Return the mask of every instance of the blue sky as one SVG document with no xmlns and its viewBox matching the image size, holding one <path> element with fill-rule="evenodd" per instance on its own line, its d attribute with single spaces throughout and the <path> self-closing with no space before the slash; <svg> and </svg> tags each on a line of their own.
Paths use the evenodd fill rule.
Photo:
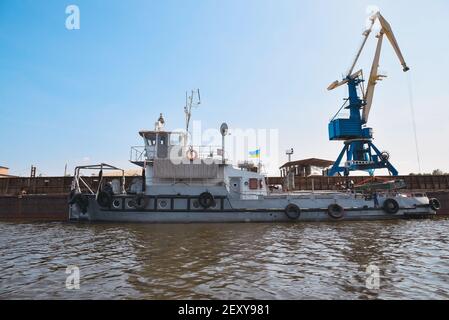
<svg viewBox="0 0 449 320">
<path fill-rule="evenodd" d="M 199 87 L 202 94 L 202 106 L 195 111 L 194 118 L 202 120 L 204 127 L 218 127 L 223 120 L 238 128 L 278 128 L 280 132 L 280 150 L 295 147 L 295 158 L 316 157 L 334 159 L 342 147 L 340 143 L 328 141 L 327 122 L 339 108 L 346 94 L 345 87 L 328 93 L 325 87 L 346 72 L 360 42 L 365 23 L 367 5 L 377 5 L 392 25 L 411 72 L 404 74 L 389 44 L 385 42 L 380 69 L 387 71 L 389 77 L 378 85 L 369 123 L 374 129 L 377 146 L 391 152 L 393 164 L 404 174 L 418 170 L 410 110 L 409 85 L 412 89 L 423 172 L 439 168 L 449 172 L 449 107 L 449 60 L 447 56 L 449 51 L 449 2 L 445 0 L 413 1 L 313 0 L 223 0 L 143 1 L 61 0 L 0 0 L 0 165 L 10 166 L 12 174 L 27 175 L 31 164 L 37 165 L 39 174 L 62 175 L 66 162 L 70 169 L 85 162 L 106 162 L 129 168 L 129 146 L 141 144 L 137 130 L 152 127 L 160 112 L 164 112 L 169 128 L 183 127 L 184 91 Z M 69 31 L 65 27 L 65 8 L 71 4 L 79 5 L 81 15 L 81 29 Z M 374 51 L 374 39 L 370 40 L 359 65 L 368 70 Z"/>
</svg>

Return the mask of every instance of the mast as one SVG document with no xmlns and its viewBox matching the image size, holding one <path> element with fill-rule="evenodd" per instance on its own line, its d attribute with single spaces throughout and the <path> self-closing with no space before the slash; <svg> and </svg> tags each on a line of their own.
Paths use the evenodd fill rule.
<svg viewBox="0 0 449 320">
<path fill-rule="evenodd" d="M 190 94 L 189 96 L 187 90 L 186 93 L 186 100 L 184 108 L 186 125 L 186 138 L 184 141 L 185 147 L 188 143 L 188 142 L 190 135 L 189 129 L 192 110 L 193 107 L 198 107 L 201 103 L 200 90 L 198 89 L 193 89 Z"/>
</svg>

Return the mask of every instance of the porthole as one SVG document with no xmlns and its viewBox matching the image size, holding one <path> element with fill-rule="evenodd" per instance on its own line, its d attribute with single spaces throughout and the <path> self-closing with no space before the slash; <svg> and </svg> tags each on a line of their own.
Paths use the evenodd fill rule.
<svg viewBox="0 0 449 320">
<path fill-rule="evenodd" d="M 159 203 L 159 208 L 164 209 L 168 206 L 168 204 L 167 200 L 160 200 Z"/>
<path fill-rule="evenodd" d="M 197 209 L 198 208 L 200 207 L 198 200 L 194 200 L 192 206 L 193 204 L 193 207 Z"/>
<path fill-rule="evenodd" d="M 116 209 L 120 209 L 122 205 L 122 200 L 120 199 L 115 199 L 112 204 L 112 206 Z"/>
<path fill-rule="evenodd" d="M 134 200 L 132 199 L 128 199 L 125 201 L 125 205 L 127 209 L 134 209 L 133 203 L 134 205 Z"/>
</svg>

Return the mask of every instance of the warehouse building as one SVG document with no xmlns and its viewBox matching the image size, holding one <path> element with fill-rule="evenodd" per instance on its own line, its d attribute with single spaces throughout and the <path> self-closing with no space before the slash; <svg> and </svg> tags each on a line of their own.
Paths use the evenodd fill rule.
<svg viewBox="0 0 449 320">
<path fill-rule="evenodd" d="M 315 158 L 309 158 L 311 159 L 306 159 L 288 162 L 284 164 L 284 165 L 280 167 L 280 171 L 281 177 L 287 177 L 291 172 L 295 176 L 307 177 L 312 176 L 321 176 L 325 174 L 325 171 L 335 162 L 327 160 Z"/>
<path fill-rule="evenodd" d="M 0 166 L 0 178 L 12 177 L 14 176 L 9 175 L 9 168 L 4 166 Z"/>
</svg>

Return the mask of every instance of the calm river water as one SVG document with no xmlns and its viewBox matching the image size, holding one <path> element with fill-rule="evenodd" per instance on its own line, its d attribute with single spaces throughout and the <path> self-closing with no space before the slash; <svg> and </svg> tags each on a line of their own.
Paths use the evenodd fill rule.
<svg viewBox="0 0 449 320">
<path fill-rule="evenodd" d="M 387 299 L 397 298 L 428 299 L 449 299 L 449 219 L 412 221 L 287 224 L 196 224 L 178 225 L 43 223 L 18 223 L 0 222 L 0 299 L 36 298 L 51 299 L 219 299 Z M 80 289 L 66 289 L 66 268 L 70 265 L 78 266 L 80 273 Z M 379 278 L 375 273 L 377 267 L 379 271 Z M 379 289 L 375 289 L 378 278 Z"/>
</svg>

